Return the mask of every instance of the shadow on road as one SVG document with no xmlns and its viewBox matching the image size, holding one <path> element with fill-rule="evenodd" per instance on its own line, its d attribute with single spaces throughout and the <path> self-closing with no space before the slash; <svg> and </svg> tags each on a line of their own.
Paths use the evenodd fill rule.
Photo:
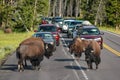
<svg viewBox="0 0 120 80">
<path fill-rule="evenodd" d="M 74 59 L 54 59 L 54 61 L 61 61 L 59 62 L 68 61 L 74 61 Z"/>
<path fill-rule="evenodd" d="M 68 69 L 81 70 L 82 69 L 83 70 L 87 70 L 87 68 L 86 67 L 82 67 L 81 65 L 81 67 L 77 66 L 74 66 L 70 65 L 72 66 L 68 65 L 69 66 L 63 66 Z"/>
<path fill-rule="evenodd" d="M 4 64 L 4 65 L 0 67 L 0 70 L 8 70 L 13 71 L 17 71 L 17 64 Z M 33 70 L 31 65 L 26 66 L 28 67 L 24 67 L 25 70 Z"/>
</svg>

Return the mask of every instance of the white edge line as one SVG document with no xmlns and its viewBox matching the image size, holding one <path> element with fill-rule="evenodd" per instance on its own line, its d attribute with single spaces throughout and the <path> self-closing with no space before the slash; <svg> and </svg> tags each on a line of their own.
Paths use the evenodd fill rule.
<svg viewBox="0 0 120 80">
<path fill-rule="evenodd" d="M 82 69 L 80 64 L 75 60 L 75 63 L 79 66 L 80 70 L 82 73 L 85 79 L 88 80 L 88 78 L 86 74 Z M 66 44 L 64 39 L 63 39 L 61 35 L 60 35 L 62 40 L 64 41 L 65 45 L 66 46 L 68 45 Z M 64 49 L 65 56 L 66 55 L 68 54 L 66 53 Z M 74 60 L 74 56 L 71 55 L 71 56 Z M 76 75 L 77 77 L 78 78 L 78 74 Z M 67 49 L 68 51 L 68 48 Z M 79 80 L 80 79 L 78 79 L 78 80 Z"/>
</svg>

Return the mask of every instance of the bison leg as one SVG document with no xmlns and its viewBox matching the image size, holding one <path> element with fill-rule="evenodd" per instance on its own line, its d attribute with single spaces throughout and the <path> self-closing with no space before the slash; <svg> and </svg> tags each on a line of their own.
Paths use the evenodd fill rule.
<svg viewBox="0 0 120 80">
<path fill-rule="evenodd" d="M 32 59 L 30 59 L 31 65 L 32 63 L 32 67 L 35 71 L 35 61 Z"/>
<path fill-rule="evenodd" d="M 31 59 L 30 61 L 32 65 L 34 70 L 39 70 L 41 68 L 39 67 L 40 61 L 37 59 Z"/>
<path fill-rule="evenodd" d="M 92 62 L 90 58 L 88 57 L 86 57 L 86 61 L 88 66 L 88 69 L 93 69 L 92 64 Z"/>
<path fill-rule="evenodd" d="M 36 70 L 39 70 L 40 68 L 40 64 L 44 57 L 45 56 L 42 56 L 39 58 L 38 59 L 36 62 Z"/>
<path fill-rule="evenodd" d="M 100 57 L 96 57 L 96 62 L 95 60 L 96 68 L 97 70 L 98 68 L 99 63 L 100 65 L 101 59 Z"/>
<path fill-rule="evenodd" d="M 40 61 L 38 59 L 36 62 L 36 70 L 39 70 L 40 68 Z"/>
<path fill-rule="evenodd" d="M 21 58 L 18 62 L 18 71 L 20 72 L 24 71 L 23 64 L 23 60 Z"/>
<path fill-rule="evenodd" d="M 73 54 L 74 49 L 71 47 L 69 49 L 70 54 Z"/>
<path fill-rule="evenodd" d="M 25 58 L 24 63 L 25 61 L 25 67 L 27 67 L 27 63 Z"/>
<path fill-rule="evenodd" d="M 90 64 L 90 69 L 93 69 L 92 65 L 92 61 Z"/>
</svg>

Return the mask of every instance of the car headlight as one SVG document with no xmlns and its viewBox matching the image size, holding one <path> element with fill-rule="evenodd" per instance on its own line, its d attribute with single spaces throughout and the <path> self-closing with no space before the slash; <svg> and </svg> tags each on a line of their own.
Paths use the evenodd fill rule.
<svg viewBox="0 0 120 80">
<path fill-rule="evenodd" d="M 51 42 L 49 43 L 53 45 L 54 43 L 55 42 Z"/>
<path fill-rule="evenodd" d="M 68 29 L 68 26 L 64 25 L 63 24 L 63 29 L 66 30 Z"/>
<path fill-rule="evenodd" d="M 101 38 L 96 38 L 93 40 L 97 41 L 101 41 Z"/>
<path fill-rule="evenodd" d="M 85 40 L 85 38 L 80 38 L 83 40 Z"/>
</svg>

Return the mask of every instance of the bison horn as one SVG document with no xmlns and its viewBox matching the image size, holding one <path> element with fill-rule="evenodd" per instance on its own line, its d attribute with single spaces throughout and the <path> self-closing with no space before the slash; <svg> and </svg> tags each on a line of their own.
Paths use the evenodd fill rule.
<svg viewBox="0 0 120 80">
<path fill-rule="evenodd" d="M 92 53 L 95 51 L 91 50 L 91 54 Z"/>
</svg>

